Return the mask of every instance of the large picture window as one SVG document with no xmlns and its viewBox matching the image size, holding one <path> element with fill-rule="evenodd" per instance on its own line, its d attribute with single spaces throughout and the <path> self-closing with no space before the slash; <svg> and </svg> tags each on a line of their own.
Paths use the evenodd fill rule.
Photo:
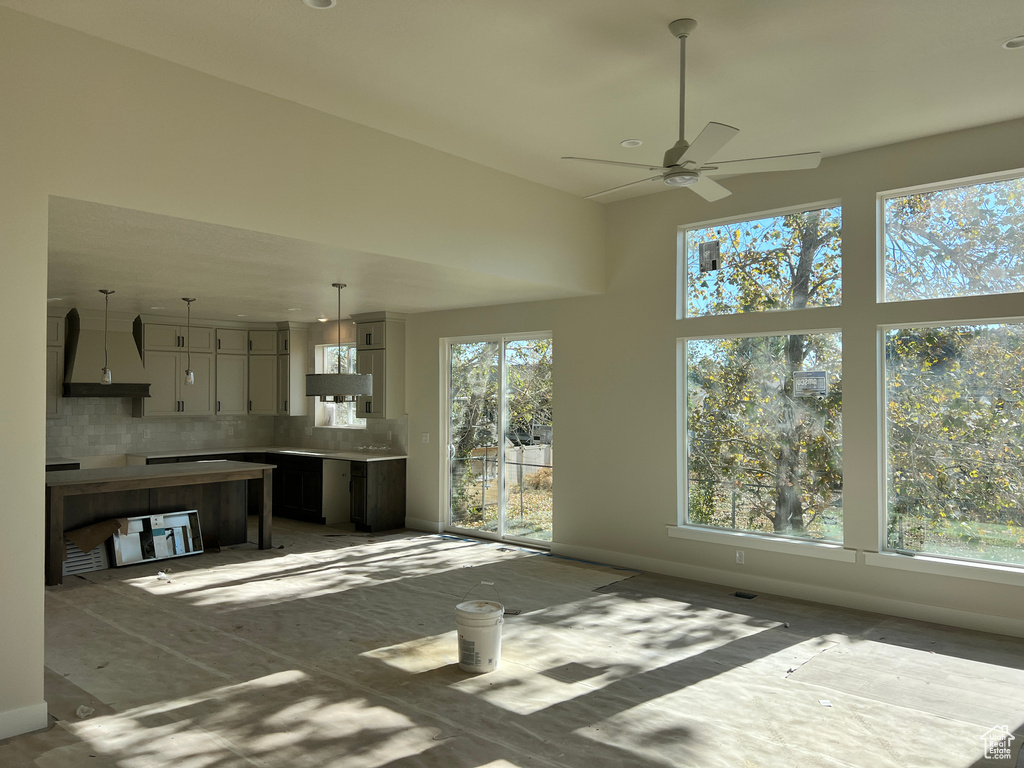
<svg viewBox="0 0 1024 768">
<path fill-rule="evenodd" d="M 888 479 L 887 547 L 899 551 L 1024 564 L 1024 323 L 955 325 L 893 329 L 885 333 L 885 373 Z"/>
<path fill-rule="evenodd" d="M 685 466 L 681 479 L 682 524 L 690 528 L 699 527 L 834 543 L 843 541 L 842 410 L 842 334 L 834 330 L 773 331 L 770 310 L 803 310 L 840 305 L 842 297 L 842 210 L 837 204 L 768 214 L 748 220 L 717 222 L 689 227 L 683 236 L 680 283 L 687 317 L 700 317 L 710 335 L 682 340 L 682 440 Z"/>
<path fill-rule="evenodd" d="M 835 541 L 842 541 L 841 337 L 837 332 L 690 340 L 686 342 L 687 523 L 742 531 Z"/>
</svg>

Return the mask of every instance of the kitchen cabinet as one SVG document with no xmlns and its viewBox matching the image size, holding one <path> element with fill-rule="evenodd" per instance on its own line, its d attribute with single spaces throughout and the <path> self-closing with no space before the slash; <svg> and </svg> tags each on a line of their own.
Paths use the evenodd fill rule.
<svg viewBox="0 0 1024 768">
<path fill-rule="evenodd" d="M 144 349 L 156 351 L 181 351 L 190 349 L 194 353 L 210 353 L 214 352 L 216 330 L 208 327 L 164 324 L 154 323 L 144 323 Z"/>
<path fill-rule="evenodd" d="M 277 466 L 274 473 L 274 515 L 320 524 L 334 524 L 347 521 L 349 514 L 349 462 L 345 461 L 289 454 L 268 454 L 268 460 Z"/>
<path fill-rule="evenodd" d="M 279 415 L 304 416 L 308 414 L 309 400 L 305 394 L 305 378 L 307 371 L 307 353 L 308 331 L 305 327 L 290 327 L 278 332 L 278 360 L 277 365 L 278 379 L 277 394 Z"/>
<path fill-rule="evenodd" d="M 45 382 L 46 404 L 46 418 L 56 418 L 62 415 L 63 405 L 64 353 L 64 325 L 65 321 L 63 316 L 48 316 L 46 320 L 46 377 Z"/>
<path fill-rule="evenodd" d="M 234 415 L 246 415 L 248 411 L 248 356 L 244 354 L 227 354 L 217 353 L 216 358 L 216 413 L 223 416 Z"/>
<path fill-rule="evenodd" d="M 396 419 L 405 414 L 405 317 L 388 311 L 355 315 L 357 347 L 357 373 L 370 374 L 373 378 L 371 395 L 357 398 L 356 411 L 359 418 L 376 419 Z"/>
<path fill-rule="evenodd" d="M 46 354 L 46 418 L 55 418 L 62 415 L 62 394 L 64 359 L 64 350 L 59 347 L 47 347 Z"/>
<path fill-rule="evenodd" d="M 351 481 L 350 520 L 357 530 L 371 532 L 401 528 L 405 526 L 406 502 L 406 459 L 391 460 L 366 462 L 360 461 L 350 461 Z"/>
<path fill-rule="evenodd" d="M 248 414 L 253 415 L 277 415 L 277 354 L 263 355 L 250 354 L 248 358 Z"/>
<path fill-rule="evenodd" d="M 64 317 L 52 316 L 48 316 L 46 323 L 46 342 L 47 346 L 63 347 L 64 343 Z"/>
<path fill-rule="evenodd" d="M 184 377 L 189 358 L 186 353 L 148 350 L 143 354 L 146 371 L 152 378 L 150 397 L 141 399 L 141 416 L 198 416 L 213 415 L 215 410 L 214 383 L 214 363 L 212 354 L 191 353 L 191 367 L 194 373 L 194 385 L 184 385 Z"/>
<path fill-rule="evenodd" d="M 226 329 L 220 328 L 216 330 L 216 345 L 218 354 L 233 354 L 244 355 L 248 353 L 248 332 L 243 329 Z"/>
<path fill-rule="evenodd" d="M 362 349 L 384 349 L 386 346 L 385 336 L 386 330 L 386 321 L 382 320 L 359 322 L 357 328 L 357 350 Z"/>
<path fill-rule="evenodd" d="M 377 461 L 351 461 L 286 454 L 267 454 L 266 461 L 277 466 L 274 477 L 274 514 L 307 522 L 333 524 L 349 521 L 360 531 L 372 532 L 404 528 L 406 509 L 406 463 L 404 459 Z"/>
<path fill-rule="evenodd" d="M 248 353 L 255 355 L 276 355 L 278 342 L 276 330 L 250 330 L 248 333 Z"/>
</svg>

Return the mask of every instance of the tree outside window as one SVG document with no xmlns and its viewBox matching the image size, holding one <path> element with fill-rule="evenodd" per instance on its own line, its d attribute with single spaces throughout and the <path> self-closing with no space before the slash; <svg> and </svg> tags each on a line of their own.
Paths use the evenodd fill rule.
<svg viewBox="0 0 1024 768">
<path fill-rule="evenodd" d="M 725 335 L 685 340 L 686 523 L 742 531 L 835 541 L 842 541 L 842 345 L 840 332 L 810 332 L 767 335 Z M 686 306 L 689 317 L 791 310 L 838 305 L 841 301 L 841 208 L 830 207 L 691 229 L 686 232 Z M 763 329 L 766 316 L 762 313 L 749 327 Z"/>
</svg>

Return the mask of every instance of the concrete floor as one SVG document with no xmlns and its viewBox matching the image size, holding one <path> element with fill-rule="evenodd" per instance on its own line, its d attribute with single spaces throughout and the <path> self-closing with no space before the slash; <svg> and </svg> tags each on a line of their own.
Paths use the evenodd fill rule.
<svg viewBox="0 0 1024 768">
<path fill-rule="evenodd" d="M 371 536 L 276 520 L 274 551 L 248 545 L 162 564 L 136 566 L 71 577 L 46 593 L 46 696 L 54 725 L 48 730 L 0 742 L 0 765 L 48 768 L 225 768 L 229 766 L 326 766 L 350 768 L 704 767 L 835 766 L 953 768 L 1024 765 L 1024 641 L 762 595 L 746 601 L 725 588 L 571 561 L 498 544 L 413 533 Z M 506 609 L 522 612 L 505 618 L 501 669 L 482 676 L 459 671 L 453 608 L 480 581 L 494 581 Z M 1005 725 L 1014 735 L 1009 758 L 985 759 L 984 733 Z M 84 718 L 75 714 L 81 705 L 94 710 Z"/>
</svg>

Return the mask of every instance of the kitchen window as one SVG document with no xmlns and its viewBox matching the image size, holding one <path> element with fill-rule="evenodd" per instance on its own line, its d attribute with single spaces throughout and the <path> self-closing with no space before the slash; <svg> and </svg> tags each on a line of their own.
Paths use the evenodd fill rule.
<svg viewBox="0 0 1024 768">
<path fill-rule="evenodd" d="M 366 419 L 356 417 L 356 402 L 335 401 L 331 398 L 317 399 L 315 411 L 315 425 L 321 427 L 344 428 L 366 428 Z M 357 373 L 356 362 L 356 347 L 352 345 L 340 345 L 340 361 L 341 367 L 339 371 L 339 345 L 317 345 L 315 369 L 319 373 Z"/>
</svg>

